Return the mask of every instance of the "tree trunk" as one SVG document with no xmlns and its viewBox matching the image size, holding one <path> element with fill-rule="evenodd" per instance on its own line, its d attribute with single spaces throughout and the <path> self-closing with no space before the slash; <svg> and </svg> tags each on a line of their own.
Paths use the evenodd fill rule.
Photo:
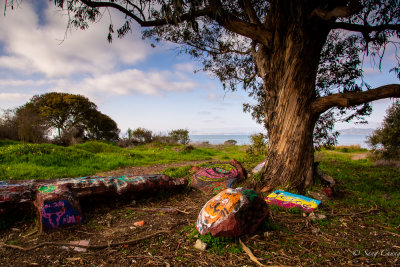
<svg viewBox="0 0 400 267">
<path fill-rule="evenodd" d="M 263 183 L 263 191 L 270 191 L 279 186 L 283 189 L 286 188 L 294 188 L 301 192 L 307 187 L 311 185 L 313 180 L 313 166 L 314 160 L 313 137 L 313 130 L 316 119 L 299 104 L 293 103 L 297 100 L 288 98 L 282 102 L 287 102 L 286 106 L 276 107 L 276 117 L 273 121 L 269 131 L 269 144 L 264 178 Z"/>
<path fill-rule="evenodd" d="M 314 159 L 313 142 L 313 130 L 319 115 L 311 109 L 311 104 L 316 98 L 315 84 L 317 71 L 319 63 L 320 53 L 328 35 L 329 31 L 326 25 L 316 24 L 308 19 L 307 15 L 311 11 L 298 5 L 291 6 L 291 2 L 279 1 L 272 11 L 279 15 L 270 17 L 277 19 L 269 22 L 270 27 L 274 27 L 274 33 L 272 49 L 259 44 L 255 53 L 253 53 L 259 76 L 263 79 L 266 98 L 265 103 L 265 123 L 269 138 L 269 145 L 266 161 L 264 178 L 260 186 L 263 192 L 278 188 L 294 188 L 301 192 L 313 183 L 313 163 Z M 288 8 L 292 12 L 287 12 Z"/>
</svg>

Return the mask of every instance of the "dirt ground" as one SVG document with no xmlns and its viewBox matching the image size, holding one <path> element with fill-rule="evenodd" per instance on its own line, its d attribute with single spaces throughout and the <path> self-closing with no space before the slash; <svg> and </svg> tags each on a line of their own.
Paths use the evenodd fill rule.
<svg viewBox="0 0 400 267">
<path fill-rule="evenodd" d="M 92 203 L 92 207 L 86 207 L 84 220 L 81 225 L 41 234 L 34 233 L 38 226 L 31 222 L 17 222 L 9 229 L 0 232 L 0 242 L 31 249 L 26 251 L 16 248 L 5 247 L 0 244 L 0 266 L 257 266 L 245 252 L 227 252 L 220 255 L 207 251 L 201 251 L 194 248 L 195 239 L 189 237 L 201 208 L 210 197 L 194 189 L 188 189 L 182 192 L 165 192 L 130 201 L 115 201 L 111 203 Z M 343 210 L 327 211 L 332 215 L 327 217 L 333 226 L 328 227 L 311 221 L 302 214 L 293 214 L 272 210 L 270 220 L 272 228 L 261 230 L 254 235 L 241 237 L 242 241 L 249 247 L 260 262 L 266 266 L 359 266 L 363 265 L 400 266 L 400 235 L 389 231 L 383 227 L 368 222 L 369 211 L 350 211 L 353 215 L 348 217 L 349 211 L 343 206 Z M 182 163 L 123 169 L 102 174 L 100 175 L 143 174 L 156 173 L 170 166 L 181 166 L 197 162 Z M 90 246 L 103 246 L 103 248 L 92 247 L 86 251 L 76 251 L 54 243 L 67 243 L 86 239 Z M 172 208 L 178 210 L 174 214 L 163 208 Z M 144 226 L 135 226 L 134 222 L 144 221 Z M 53 242 L 44 246 L 44 242 Z M 136 242 L 135 239 L 143 239 Z"/>
</svg>

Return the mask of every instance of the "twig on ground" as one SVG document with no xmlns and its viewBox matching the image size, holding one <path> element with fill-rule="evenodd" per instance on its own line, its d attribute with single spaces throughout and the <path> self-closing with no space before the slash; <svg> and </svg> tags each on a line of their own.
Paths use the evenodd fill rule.
<svg viewBox="0 0 400 267">
<path fill-rule="evenodd" d="M 19 246 L 2 243 L 1 242 L 0 247 L 10 248 L 17 249 L 23 251 L 29 251 L 45 246 L 58 246 L 77 247 L 89 249 L 103 249 L 109 247 L 113 247 L 122 245 L 131 244 L 147 239 L 151 238 L 164 233 L 170 233 L 170 231 L 165 230 L 161 230 L 159 231 L 139 238 L 128 240 L 123 242 L 104 244 L 106 245 L 81 245 L 68 243 L 58 242 L 44 242 L 32 247 L 27 248 Z"/>
<path fill-rule="evenodd" d="M 178 213 L 191 214 L 188 212 L 184 211 L 174 208 L 144 208 L 130 207 L 126 207 L 126 209 L 133 210 L 150 211 L 157 211 L 169 213 Z"/>
<path fill-rule="evenodd" d="M 254 262 L 261 266 L 266 266 L 264 265 L 258 261 L 258 260 L 247 246 L 242 242 L 240 238 L 239 237 L 239 241 L 243 249 L 253 262 Z"/>
<path fill-rule="evenodd" d="M 21 236 L 24 238 L 34 235 L 39 232 L 38 231 L 37 229 L 33 231 L 34 232 L 28 233 L 27 235 Z"/>
<path fill-rule="evenodd" d="M 371 206 L 371 208 L 365 211 L 358 212 L 354 213 L 346 214 L 327 214 L 327 216 L 335 217 L 336 216 L 354 216 L 364 214 L 370 213 L 378 210 L 378 207 L 375 203 L 375 207 Z"/>
</svg>

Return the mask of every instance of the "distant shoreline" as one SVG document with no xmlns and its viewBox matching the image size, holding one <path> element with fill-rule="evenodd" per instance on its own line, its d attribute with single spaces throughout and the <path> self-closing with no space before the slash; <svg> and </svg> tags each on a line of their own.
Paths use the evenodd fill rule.
<svg viewBox="0 0 400 267">
<path fill-rule="evenodd" d="M 250 145 L 250 135 L 230 134 L 221 134 L 219 135 L 189 135 L 190 143 L 197 143 L 208 142 L 213 145 L 225 144 L 223 143 L 228 140 L 233 140 L 237 141 L 237 145 Z M 369 134 L 340 134 L 338 138 L 338 145 L 359 145 L 364 148 L 369 148 L 365 141 Z"/>
</svg>

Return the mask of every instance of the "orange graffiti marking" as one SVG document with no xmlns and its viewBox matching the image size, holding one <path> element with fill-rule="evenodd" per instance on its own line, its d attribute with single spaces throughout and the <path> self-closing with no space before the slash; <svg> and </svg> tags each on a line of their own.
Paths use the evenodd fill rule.
<svg viewBox="0 0 400 267">
<path fill-rule="evenodd" d="M 215 222 L 222 217 L 224 217 L 241 204 L 240 203 L 239 201 L 241 197 L 241 193 L 228 193 L 226 189 L 225 191 L 222 192 L 209 202 L 204 211 L 206 216 L 207 224 L 211 224 Z"/>
</svg>

